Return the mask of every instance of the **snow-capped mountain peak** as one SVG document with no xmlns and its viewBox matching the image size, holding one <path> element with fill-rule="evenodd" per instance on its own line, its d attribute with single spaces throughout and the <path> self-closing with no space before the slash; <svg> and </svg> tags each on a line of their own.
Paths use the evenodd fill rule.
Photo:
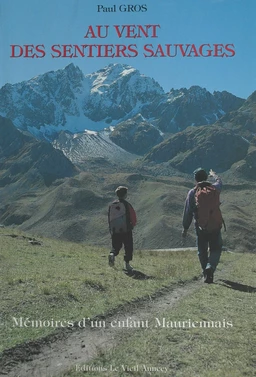
<svg viewBox="0 0 256 377">
<path fill-rule="evenodd" d="M 189 89 L 184 88 L 176 90 L 172 89 L 169 93 L 164 93 L 163 89 L 153 78 L 145 76 L 131 66 L 124 64 L 111 64 L 93 73 L 84 75 L 80 68 L 71 63 L 64 68 L 56 71 L 51 71 L 28 80 L 14 85 L 7 84 L 0 89 L 0 115 L 10 118 L 16 127 L 28 131 L 37 137 L 51 140 L 61 131 L 68 131 L 74 134 L 86 130 L 98 131 L 111 126 L 111 128 L 122 122 L 141 114 L 143 118 L 164 132 L 176 132 L 192 124 L 198 125 L 210 123 L 217 120 L 225 113 L 226 109 L 238 108 L 244 101 L 226 92 L 223 96 L 219 91 L 212 94 L 205 89 L 195 85 Z"/>
<path fill-rule="evenodd" d="M 145 102 L 153 100 L 157 96 L 162 95 L 164 92 L 160 85 L 151 78 L 141 75 L 138 70 L 130 66 L 122 64 L 112 64 L 91 74 L 84 75 L 80 69 L 72 63 L 63 69 L 48 72 L 44 74 L 14 85 L 7 84 L 0 89 L 0 114 L 11 119 L 18 128 L 27 130 L 39 138 L 48 138 L 62 130 L 66 130 L 73 133 L 82 131 L 86 129 L 99 130 L 103 129 L 111 123 L 115 125 L 135 109 L 139 109 Z"/>
</svg>

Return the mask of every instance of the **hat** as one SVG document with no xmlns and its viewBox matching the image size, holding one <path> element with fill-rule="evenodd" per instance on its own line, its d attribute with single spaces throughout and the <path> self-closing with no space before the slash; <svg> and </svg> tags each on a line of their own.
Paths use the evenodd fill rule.
<svg viewBox="0 0 256 377">
<path fill-rule="evenodd" d="M 115 191 L 115 192 L 119 198 L 121 198 L 125 196 L 127 194 L 128 188 L 124 186 L 119 186 Z"/>
<path fill-rule="evenodd" d="M 208 177 L 208 175 L 206 171 L 202 168 L 197 168 L 199 169 L 196 169 L 193 173 L 196 181 L 199 182 L 206 181 Z"/>
</svg>

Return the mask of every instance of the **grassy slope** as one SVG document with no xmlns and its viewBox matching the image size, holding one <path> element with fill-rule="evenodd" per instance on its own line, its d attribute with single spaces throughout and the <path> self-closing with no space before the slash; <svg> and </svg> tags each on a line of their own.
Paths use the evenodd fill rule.
<svg viewBox="0 0 256 377">
<path fill-rule="evenodd" d="M 134 266 L 149 278 L 143 280 L 130 278 L 123 271 L 123 253 L 117 260 L 116 267 L 113 269 L 108 266 L 107 259 L 108 250 L 84 245 L 39 238 L 43 245 L 31 245 L 26 237 L 22 233 L 9 229 L 0 229 L 0 299 L 1 305 L 0 322 L 4 324 L 0 326 L 1 337 L 2 341 L 0 351 L 31 339 L 35 339 L 54 331 L 54 328 L 36 327 L 21 327 L 16 325 L 13 317 L 33 320 L 76 321 L 86 318 L 104 314 L 129 301 L 152 294 L 162 287 L 167 286 L 180 280 L 189 280 L 201 273 L 194 252 L 167 253 L 147 252 L 136 251 L 134 259 Z"/>
<path fill-rule="evenodd" d="M 114 189 L 121 184 L 129 187 L 129 194 L 128 199 L 132 204 L 137 212 L 138 218 L 138 225 L 135 229 L 134 241 L 137 248 L 155 248 L 182 247 L 180 236 L 184 203 L 188 190 L 193 187 L 193 180 L 179 177 L 166 177 L 158 178 L 146 175 L 122 173 L 100 175 L 88 173 L 82 173 L 77 177 L 65 180 L 58 186 L 52 186 L 47 192 L 35 193 L 35 197 L 25 196 L 20 197 L 18 201 L 12 203 L 6 210 L 10 217 L 7 223 L 12 224 L 21 218 L 32 216 L 19 227 L 24 231 L 50 237 L 96 245 L 105 247 L 109 241 L 109 235 L 106 221 L 108 205 L 114 198 Z M 227 227 L 227 232 L 223 233 L 224 245 L 233 249 L 255 251 L 256 238 L 254 229 L 255 220 L 255 183 L 241 182 L 234 182 L 232 176 L 228 178 L 223 174 L 223 190 L 221 194 L 222 210 Z M 185 245 L 186 246 L 194 246 L 196 241 L 192 224 Z"/>
<path fill-rule="evenodd" d="M 118 259 L 115 269 L 107 267 L 107 250 L 47 239 L 41 239 L 42 245 L 31 245 L 23 234 L 8 230 L 0 230 L 0 251 L 1 273 L 0 281 L 1 321 L 4 325 L 0 326 L 2 343 L 1 351 L 27 340 L 39 338 L 56 330 L 45 328 L 20 328 L 14 325 L 13 317 L 29 318 L 33 320 L 67 320 L 74 321 L 108 312 L 129 301 L 152 294 L 162 287 L 174 284 L 181 280 L 189 280 L 201 273 L 195 252 L 148 252 L 136 251 L 134 265 L 151 279 L 139 280 L 126 276 L 122 270 L 122 256 Z M 150 329 L 129 330 L 114 351 L 108 349 L 89 364 L 96 366 L 105 366 L 107 370 L 112 365 L 119 368 L 119 372 L 104 371 L 103 376 L 117 376 L 134 375 L 139 376 L 164 375 L 156 372 L 150 375 L 142 369 L 144 364 L 147 368 L 164 366 L 168 371 L 168 376 L 227 377 L 253 376 L 255 363 L 254 349 L 255 339 L 255 288 L 253 293 L 245 285 L 256 287 L 254 260 L 253 254 L 233 254 L 223 253 L 217 276 L 241 284 L 233 289 L 220 280 L 212 286 L 202 284 L 200 289 L 185 299 L 179 301 L 175 308 L 164 313 L 158 312 L 149 320 Z M 232 327 L 196 328 L 155 328 L 155 317 L 164 318 L 170 321 L 199 321 L 232 322 Z M 138 365 L 139 371 L 122 372 L 122 364 L 133 368 Z M 72 369 L 67 375 L 80 377 L 84 374 Z M 86 374 L 95 376 L 98 372 Z"/>
<path fill-rule="evenodd" d="M 256 329 L 255 312 L 255 291 L 256 281 L 255 277 L 254 256 L 243 254 L 237 255 L 232 256 L 233 261 L 228 270 L 224 267 L 220 275 L 223 275 L 223 279 L 228 279 L 230 283 L 225 283 L 220 279 L 213 285 L 204 285 L 190 296 L 178 302 L 173 310 L 162 313 L 157 313 L 155 317 L 150 318 L 151 329 L 138 329 L 124 336 L 119 345 L 113 350 L 107 350 L 94 360 L 87 364 L 95 368 L 100 366 L 105 368 L 104 376 L 141 376 L 146 377 L 167 375 L 171 377 L 239 377 L 246 376 L 251 377 L 256 375 L 255 365 L 256 361 L 255 354 Z M 170 321 L 183 321 L 191 319 L 191 321 L 213 321 L 214 325 L 207 327 L 201 327 L 190 328 L 186 325 L 179 328 L 169 327 L 155 327 L 156 317 L 161 319 L 165 318 Z M 74 366 L 65 376 L 82 376 L 84 372 L 74 371 L 80 368 Z M 166 373 L 154 371 L 150 374 L 147 370 L 153 367 L 159 367 L 166 368 Z M 97 372 L 87 372 L 86 376 L 98 376 Z M 117 368 L 116 372 L 110 371 L 111 366 Z M 131 369 L 126 371 L 122 370 L 127 367 Z"/>
</svg>

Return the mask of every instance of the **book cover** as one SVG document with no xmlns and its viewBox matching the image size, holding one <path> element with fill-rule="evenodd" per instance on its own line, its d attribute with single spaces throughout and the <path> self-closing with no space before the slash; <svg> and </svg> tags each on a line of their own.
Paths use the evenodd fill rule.
<svg viewBox="0 0 256 377">
<path fill-rule="evenodd" d="M 255 271 L 252 260 L 255 249 L 254 220 L 254 193 L 256 176 L 255 151 L 256 120 L 255 107 L 255 5 L 253 0 L 184 0 L 112 1 L 68 0 L 64 1 L 0 0 L 0 231 L 1 297 L 2 307 L 0 312 L 1 352 L 0 364 L 4 375 L 17 376 L 127 376 L 231 376 L 252 375 L 254 359 L 251 348 L 255 335 L 253 314 L 255 286 Z M 206 287 L 201 280 L 201 272 L 196 253 L 196 237 L 191 226 L 186 239 L 181 238 L 183 209 L 187 193 L 194 183 L 193 171 L 199 167 L 216 170 L 222 176 L 227 189 L 221 194 L 223 212 L 228 231 L 223 233 L 224 249 L 233 252 L 222 254 L 215 284 Z M 134 256 L 134 271 L 128 271 L 123 249 L 116 255 L 114 267 L 109 266 L 108 254 L 112 246 L 108 226 L 108 205 L 115 199 L 117 186 L 128 187 L 128 200 L 137 212 L 137 224 L 133 230 Z M 225 358 L 217 354 L 218 348 L 224 352 Z M 246 324 L 242 321 L 243 310 L 247 318 Z"/>
</svg>

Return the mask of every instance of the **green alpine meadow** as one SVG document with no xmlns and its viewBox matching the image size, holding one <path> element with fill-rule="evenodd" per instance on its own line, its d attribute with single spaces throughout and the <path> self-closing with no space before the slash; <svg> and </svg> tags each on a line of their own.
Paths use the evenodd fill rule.
<svg viewBox="0 0 256 377">
<path fill-rule="evenodd" d="M 111 330 L 115 332 L 121 329 L 113 344 L 107 342 L 97 348 L 93 356 L 88 362 L 71 364 L 68 372 L 54 375 L 69 376 L 81 376 L 85 373 L 90 376 L 107 375 L 124 376 L 132 374 L 140 376 L 151 375 L 159 376 L 164 373 L 170 376 L 255 376 L 255 357 L 254 353 L 255 335 L 255 271 L 253 254 L 223 252 L 216 276 L 215 283 L 211 285 L 204 284 L 197 263 L 196 250 L 162 251 L 138 250 L 135 254 L 137 275 L 131 276 L 124 273 L 122 259 L 117 260 L 115 267 L 109 267 L 107 263 L 108 249 L 38 237 L 9 229 L 2 229 L 0 233 L 1 245 L 1 352 L 4 359 L 7 350 L 15 355 L 18 345 L 44 339 L 53 334 L 56 340 L 65 331 L 78 333 L 85 329 L 96 332 Z M 169 309 L 161 307 L 161 301 L 168 295 L 177 296 L 177 301 Z M 188 292 L 184 297 L 178 297 L 177 288 Z M 149 308 L 149 302 L 161 300 Z M 146 315 L 142 313 L 141 302 L 146 309 Z M 133 313 L 128 318 L 127 313 Z"/>
</svg>

